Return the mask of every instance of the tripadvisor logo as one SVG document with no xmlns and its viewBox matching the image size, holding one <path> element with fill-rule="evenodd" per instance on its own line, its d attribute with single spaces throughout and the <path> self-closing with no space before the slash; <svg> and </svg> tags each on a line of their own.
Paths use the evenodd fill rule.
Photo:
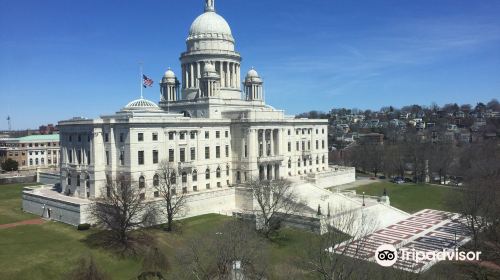
<svg viewBox="0 0 500 280">
<path fill-rule="evenodd" d="M 393 245 L 385 244 L 378 247 L 375 253 L 375 259 L 378 264 L 385 267 L 389 267 L 395 264 L 398 258 L 398 253 L 396 249 Z"/>
<path fill-rule="evenodd" d="M 414 249 L 402 248 L 398 251 L 393 245 L 385 244 L 378 247 L 375 253 L 375 259 L 378 264 L 385 267 L 389 267 L 395 264 L 398 258 L 404 261 L 414 261 L 417 263 L 424 261 L 441 261 L 445 260 L 454 261 L 479 261 L 481 252 L 475 252 L 471 251 L 467 252 L 462 251 L 458 251 L 458 249 L 450 250 L 443 249 L 442 251 L 419 251 Z"/>
</svg>

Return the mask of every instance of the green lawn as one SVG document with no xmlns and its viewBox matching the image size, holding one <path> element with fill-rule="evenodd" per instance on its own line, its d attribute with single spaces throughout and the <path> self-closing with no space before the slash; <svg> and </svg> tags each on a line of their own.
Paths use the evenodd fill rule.
<svg viewBox="0 0 500 280">
<path fill-rule="evenodd" d="M 21 208 L 22 207 L 21 203 L 22 189 L 29 185 L 23 184 L 12 184 L 10 185 L 0 185 L 0 224 L 4 224 L 17 222 L 30 219 L 36 218 L 36 216 L 23 212 Z"/>
<path fill-rule="evenodd" d="M 87 239 L 97 231 L 93 230 L 83 232 L 77 231 L 74 227 L 55 222 L 47 222 L 42 225 L 30 225 L 0 230 L 0 279 L 42 279 L 62 279 L 65 274 L 74 267 L 78 260 L 83 256 L 92 255 L 101 268 L 114 279 L 135 279 L 141 270 L 141 259 L 133 257 L 120 258 L 111 252 L 88 244 Z M 291 279 L 284 277 L 288 275 L 293 279 L 314 279 L 309 274 L 299 271 L 298 264 L 305 261 L 299 258 L 315 241 L 318 236 L 311 233 L 298 230 L 283 229 L 273 241 L 268 243 L 270 250 L 270 258 L 271 279 Z M 371 195 L 378 195 L 382 193 L 384 187 L 388 189 L 392 204 L 407 211 L 414 211 L 425 208 L 430 208 L 447 210 L 442 201 L 442 197 L 453 190 L 429 186 L 378 184 L 380 183 L 359 188 L 358 191 L 364 191 Z M 168 233 L 156 228 L 147 230 L 155 238 L 158 248 L 165 253 L 171 264 L 175 264 L 176 252 L 187 243 L 197 237 L 213 234 L 217 230 L 217 226 L 231 218 L 213 214 L 187 219 L 181 222 L 180 230 L 173 233 Z M 6 212 L 10 213 L 11 220 L 22 220 L 31 216 L 20 212 L 20 194 L 21 186 L 2 187 L 0 189 L 0 216 L 6 220 Z M 458 268 L 445 264 L 441 265 L 454 271 Z M 424 275 L 431 275 L 437 271 L 433 268 Z M 379 268 L 374 263 L 370 267 Z M 172 275 L 167 275 L 167 279 L 172 279 Z M 183 269 L 176 266 L 174 269 Z"/>
<path fill-rule="evenodd" d="M 408 183 L 402 184 L 396 184 L 388 182 L 378 182 L 354 188 L 359 195 L 364 191 L 367 195 L 380 196 L 383 194 L 384 189 L 386 189 L 390 198 L 391 205 L 404 211 L 411 213 L 413 213 L 423 209 L 433 209 L 447 211 L 455 211 L 449 202 L 458 195 L 457 191 L 449 188 L 422 184 L 412 184 Z"/>
</svg>

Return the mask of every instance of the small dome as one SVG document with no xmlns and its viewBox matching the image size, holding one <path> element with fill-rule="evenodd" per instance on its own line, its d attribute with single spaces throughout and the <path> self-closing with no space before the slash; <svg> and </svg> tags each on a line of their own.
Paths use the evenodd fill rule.
<svg viewBox="0 0 500 280">
<path fill-rule="evenodd" d="M 207 11 L 195 19 L 190 28 L 188 40 L 196 39 L 201 38 L 219 38 L 234 41 L 230 27 L 226 20 L 222 17 L 216 13 L 212 11 Z"/>
<path fill-rule="evenodd" d="M 165 78 L 176 78 L 175 74 L 170 68 L 165 72 L 164 77 Z"/>
<path fill-rule="evenodd" d="M 253 68 L 247 73 L 246 77 L 249 78 L 259 78 L 259 76 L 258 72 L 254 69 Z"/>
<path fill-rule="evenodd" d="M 262 83 L 262 80 L 259 75 L 257 71 L 256 70 L 252 68 L 247 74 L 245 78 L 245 83 Z"/>
<path fill-rule="evenodd" d="M 155 103 L 151 101 L 142 98 L 133 101 L 127 104 L 123 109 L 123 111 L 156 111 L 161 110 L 159 106 Z"/>
</svg>

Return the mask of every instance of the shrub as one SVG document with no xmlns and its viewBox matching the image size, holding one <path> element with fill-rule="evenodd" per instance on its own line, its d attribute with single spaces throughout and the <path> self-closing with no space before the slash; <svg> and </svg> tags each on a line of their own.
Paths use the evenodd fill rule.
<svg viewBox="0 0 500 280">
<path fill-rule="evenodd" d="M 81 224 L 79 225 L 78 226 L 78 230 L 81 231 L 89 230 L 91 226 L 90 224 Z"/>
</svg>

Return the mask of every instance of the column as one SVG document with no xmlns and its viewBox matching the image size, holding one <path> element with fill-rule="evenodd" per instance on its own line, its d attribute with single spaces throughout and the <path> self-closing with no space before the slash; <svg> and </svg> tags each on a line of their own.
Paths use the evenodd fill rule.
<svg viewBox="0 0 500 280">
<path fill-rule="evenodd" d="M 186 66 L 184 65 L 182 65 L 182 78 L 183 88 L 186 88 L 186 80 L 187 82 L 186 77 L 187 77 L 186 74 L 187 74 L 186 70 Z"/>
<path fill-rule="evenodd" d="M 229 62 L 225 62 L 224 65 L 224 87 L 229 87 L 229 72 L 228 74 L 229 70 Z"/>
<path fill-rule="evenodd" d="M 198 62 L 196 62 L 196 72 L 195 83 L 195 87 L 199 88 L 199 84 L 200 72 L 200 63 Z"/>
<path fill-rule="evenodd" d="M 275 155 L 274 146 L 274 130 L 273 128 L 270 132 L 270 155 L 273 156 Z"/>
<path fill-rule="evenodd" d="M 221 62 L 221 86 L 223 87 L 227 87 L 226 84 L 227 77 L 226 74 L 227 76 L 226 67 L 226 62 Z"/>
<path fill-rule="evenodd" d="M 193 88 L 194 86 L 194 68 L 192 62 L 190 65 L 190 88 Z"/>
<path fill-rule="evenodd" d="M 237 88 L 239 89 L 241 85 L 240 76 L 241 75 L 240 70 L 240 66 L 241 65 L 237 64 L 236 72 L 237 82 Z"/>
<path fill-rule="evenodd" d="M 262 142 L 263 144 L 263 155 L 264 157 L 267 156 L 267 144 L 266 135 L 267 130 L 264 129 L 263 132 Z"/>
<path fill-rule="evenodd" d="M 237 66 L 236 68 L 236 63 L 233 63 L 233 86 L 231 87 L 236 88 L 237 88 L 237 77 L 236 70 Z"/>
</svg>

